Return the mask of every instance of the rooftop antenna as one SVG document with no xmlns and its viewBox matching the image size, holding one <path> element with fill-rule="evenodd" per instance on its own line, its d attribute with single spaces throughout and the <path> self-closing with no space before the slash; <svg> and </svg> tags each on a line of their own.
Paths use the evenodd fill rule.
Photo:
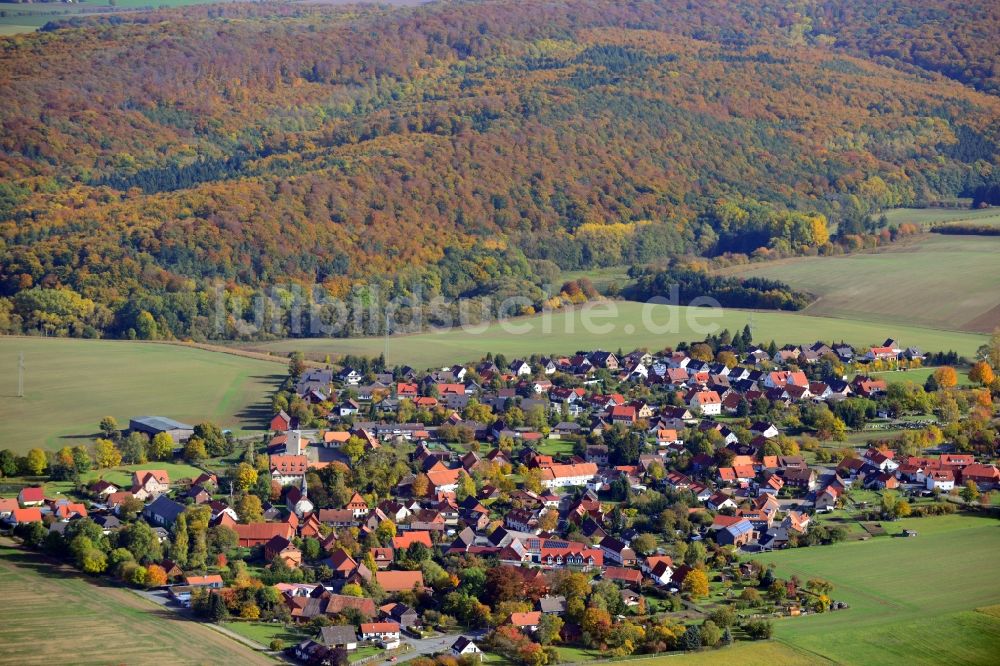
<svg viewBox="0 0 1000 666">
<path fill-rule="evenodd" d="M 24 397 L 24 373 L 25 369 L 24 358 L 24 352 L 19 352 L 18 369 L 18 386 L 17 397 Z"/>
</svg>

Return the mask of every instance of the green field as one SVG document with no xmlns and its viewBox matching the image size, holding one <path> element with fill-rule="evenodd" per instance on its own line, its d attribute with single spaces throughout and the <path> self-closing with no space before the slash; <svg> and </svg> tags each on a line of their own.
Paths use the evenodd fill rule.
<svg viewBox="0 0 1000 666">
<path fill-rule="evenodd" d="M 202 470 L 191 465 L 156 461 L 137 465 L 122 466 L 118 468 L 93 470 L 81 475 L 81 480 L 87 483 L 101 479 L 120 486 L 130 486 L 133 471 L 155 469 L 166 471 L 172 484 L 182 479 L 194 479 L 202 474 Z"/>
<path fill-rule="evenodd" d="M 938 368 L 934 367 L 921 367 L 905 370 L 887 371 L 867 373 L 874 377 L 885 380 L 889 383 L 903 383 L 910 382 L 917 385 L 923 385 L 927 380 Z M 968 373 L 968 369 L 956 368 L 958 380 L 960 386 L 971 386 L 974 384 L 969 380 Z"/>
<path fill-rule="evenodd" d="M 272 664 L 270 659 L 203 625 L 189 621 L 126 590 L 96 579 L 89 579 L 67 567 L 55 564 L 40 555 L 14 548 L 8 538 L 0 541 L 0 587 L 3 603 L 0 626 L 0 663 L 30 665 L 71 664 L 196 664 L 217 663 Z"/>
<path fill-rule="evenodd" d="M 817 300 L 801 312 L 806 314 L 887 323 L 900 323 L 949 330 L 989 333 L 1000 324 L 1000 237 L 925 234 L 895 244 L 881 251 L 830 257 L 800 257 L 725 269 L 725 273 L 776 279 L 817 296 Z"/>
<path fill-rule="evenodd" d="M 69 444 L 87 443 L 96 432 L 99 421 L 105 415 L 114 415 L 124 427 L 131 416 L 163 415 L 189 423 L 211 420 L 228 429 L 243 424 L 261 428 L 269 417 L 269 394 L 285 375 L 285 367 L 277 363 L 173 345 L 109 341 L 0 337 L 0 447 L 21 451 L 40 446 L 56 449 Z M 25 353 L 25 398 L 16 398 L 18 353 Z"/>
<path fill-rule="evenodd" d="M 706 334 L 725 328 L 737 333 L 751 320 L 750 312 L 731 308 L 717 310 L 645 304 L 627 301 L 607 301 L 572 310 L 516 319 L 488 326 L 478 331 L 453 330 L 394 337 L 390 339 L 388 361 L 392 364 L 406 363 L 422 369 L 478 359 L 488 352 L 505 354 L 509 359 L 533 353 L 570 354 L 578 350 L 602 349 L 609 350 L 641 348 L 656 350 L 681 342 L 704 338 Z M 915 345 L 929 351 L 952 350 L 971 357 L 985 340 L 983 335 L 936 330 L 923 327 L 814 316 L 791 312 L 761 311 L 752 313 L 754 340 L 765 342 L 773 339 L 779 343 L 808 343 L 819 339 L 851 342 L 857 345 L 879 344 L 888 337 L 894 337 L 904 345 Z M 294 339 L 247 345 L 253 349 L 285 352 L 302 351 L 321 360 L 325 355 L 352 354 L 376 356 L 385 350 L 385 338 L 314 338 Z M 651 329 L 644 324 L 644 316 L 659 328 Z"/>
<path fill-rule="evenodd" d="M 953 208 L 898 208 L 885 211 L 885 216 L 889 224 L 897 225 L 907 223 L 915 224 L 923 226 L 939 223 L 966 221 L 991 224 L 995 221 L 1000 220 L 1000 210 L 994 207 L 985 209 Z"/>
<path fill-rule="evenodd" d="M 560 279 L 564 281 L 578 280 L 585 277 L 590 279 L 595 288 L 602 293 L 612 284 L 616 284 L 620 287 L 623 287 L 632 280 L 628 277 L 628 266 L 613 266 L 583 270 L 562 271 Z"/>
<path fill-rule="evenodd" d="M 0 5 L 0 36 L 33 32 L 50 21 L 64 19 L 76 16 L 84 16 L 111 12 L 113 4 L 108 0 L 91 0 L 86 2 L 73 4 L 55 3 L 25 4 L 4 3 Z M 218 2 L 223 0 L 115 0 L 114 5 L 115 10 L 128 9 L 158 9 L 168 7 L 177 7 Z"/>
<path fill-rule="evenodd" d="M 776 623 L 776 638 L 796 648 L 839 663 L 852 664 L 992 664 L 1000 652 L 1000 618 L 974 610 L 1000 603 L 1000 563 L 995 556 L 1000 545 L 1000 521 L 967 515 L 903 520 L 884 524 L 891 536 L 906 528 L 918 531 L 916 538 L 879 537 L 869 541 L 782 551 L 759 557 L 776 564 L 778 577 L 797 575 L 804 581 L 811 577 L 826 578 L 835 584 L 833 599 L 848 602 L 852 608 L 821 615 L 783 619 Z"/>
<path fill-rule="evenodd" d="M 280 623 L 228 621 L 222 623 L 222 626 L 238 634 L 265 646 L 269 646 L 272 640 L 277 639 L 282 640 L 286 646 L 295 644 L 309 637 L 306 633 L 292 630 Z"/>
</svg>

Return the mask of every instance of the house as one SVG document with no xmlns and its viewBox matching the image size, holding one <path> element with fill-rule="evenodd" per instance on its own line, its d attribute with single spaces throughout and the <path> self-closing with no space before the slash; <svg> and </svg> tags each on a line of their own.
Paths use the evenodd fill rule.
<svg viewBox="0 0 1000 666">
<path fill-rule="evenodd" d="M 353 515 L 357 518 L 367 515 L 369 508 L 367 503 L 359 493 L 355 492 L 345 507 L 347 509 L 352 511 Z"/>
<path fill-rule="evenodd" d="M 376 571 L 375 578 L 378 583 L 386 593 L 393 593 L 407 591 L 417 588 L 424 588 L 423 574 L 419 571 Z"/>
<path fill-rule="evenodd" d="M 566 611 L 566 598 L 563 596 L 552 596 L 546 595 L 538 600 L 537 605 L 537 610 L 544 614 L 555 614 L 560 615 Z"/>
<path fill-rule="evenodd" d="M 962 482 L 973 481 L 979 489 L 984 491 L 996 489 L 1000 486 L 1000 471 L 995 465 L 991 465 L 976 463 L 967 466 L 961 470 L 961 478 Z"/>
<path fill-rule="evenodd" d="M 286 432 L 295 429 L 298 425 L 297 420 L 289 416 L 284 410 L 280 410 L 271 420 L 269 428 L 272 432 Z"/>
<path fill-rule="evenodd" d="M 633 425 L 637 418 L 637 412 L 634 406 L 621 405 L 623 406 L 614 406 L 610 408 L 609 415 L 610 421 L 614 424 Z"/>
<path fill-rule="evenodd" d="M 816 475 L 814 470 L 807 468 L 787 468 L 783 471 L 782 478 L 784 485 L 807 490 L 811 490 L 815 489 L 816 483 Z"/>
<path fill-rule="evenodd" d="M 237 524 L 230 527 L 238 534 L 238 546 L 248 548 L 265 544 L 275 536 L 282 536 L 290 541 L 295 535 L 295 529 L 288 523 L 282 523 L 259 523 Z"/>
<path fill-rule="evenodd" d="M 896 453 L 887 449 L 879 449 L 869 448 L 864 455 L 864 460 L 880 470 L 884 472 L 892 472 L 899 468 L 899 464 L 894 458 Z"/>
<path fill-rule="evenodd" d="M 215 574 L 209 575 L 200 575 L 186 576 L 184 579 L 184 584 L 191 587 L 203 587 L 213 589 L 220 589 L 225 585 L 221 575 Z"/>
<path fill-rule="evenodd" d="M 170 499 L 164 495 L 161 495 L 152 502 L 144 507 L 142 514 L 145 519 L 153 525 L 168 528 L 172 527 L 180 514 L 184 512 L 185 508 L 184 506 Z"/>
<path fill-rule="evenodd" d="M 781 527 L 787 530 L 792 530 L 803 534 L 807 532 L 811 519 L 809 515 L 798 511 L 791 510 L 786 513 L 781 525 Z"/>
<path fill-rule="evenodd" d="M 420 543 L 429 548 L 433 547 L 431 539 L 430 532 L 425 530 L 414 530 L 402 532 L 392 538 L 392 548 L 395 550 L 405 550 L 415 543 Z"/>
<path fill-rule="evenodd" d="M 140 470 L 133 472 L 131 493 L 137 498 L 144 501 L 150 498 L 155 498 L 169 491 L 170 483 L 168 473 L 164 470 L 151 469 L 153 470 Z"/>
<path fill-rule="evenodd" d="M 639 570 L 632 568 L 610 566 L 605 568 L 603 575 L 604 580 L 610 580 L 623 585 L 630 585 L 637 586 L 641 585 L 642 579 L 642 574 Z"/>
<path fill-rule="evenodd" d="M 119 492 L 120 490 L 117 486 L 104 480 L 99 480 L 88 489 L 99 499 L 105 499 L 111 494 Z"/>
<path fill-rule="evenodd" d="M 38 507 L 45 503 L 44 488 L 40 486 L 23 487 L 18 494 L 17 503 L 22 507 Z"/>
<path fill-rule="evenodd" d="M 30 507 L 26 508 L 13 508 L 8 521 L 16 525 L 35 522 L 42 522 L 42 517 L 41 510 L 37 507 Z"/>
<path fill-rule="evenodd" d="M 465 473 L 462 468 L 450 469 L 433 469 L 426 473 L 429 482 L 431 494 L 448 493 L 454 493 L 457 489 L 460 475 Z"/>
<path fill-rule="evenodd" d="M 303 557 L 302 551 L 290 541 L 287 537 L 279 535 L 275 535 L 264 545 L 264 561 L 271 562 L 277 558 L 284 562 L 287 567 L 294 569 L 301 565 Z"/>
<path fill-rule="evenodd" d="M 627 544 L 611 536 L 607 536 L 598 544 L 605 557 L 609 560 L 617 563 L 624 567 L 634 566 L 636 563 L 636 553 Z"/>
<path fill-rule="evenodd" d="M 830 510 L 835 509 L 838 501 L 845 489 L 843 485 L 838 481 L 834 481 L 817 494 L 814 504 L 817 510 Z"/>
<path fill-rule="evenodd" d="M 722 399 L 716 391 L 693 391 L 687 401 L 688 406 L 693 410 L 704 415 L 717 415 L 721 414 L 721 407 Z"/>
<path fill-rule="evenodd" d="M 461 635 L 451 646 L 450 650 L 453 656 L 459 657 L 469 655 L 481 655 L 482 651 L 472 640 Z"/>
<path fill-rule="evenodd" d="M 393 621 L 382 621 L 384 622 L 362 623 L 360 626 L 361 639 L 367 641 L 378 641 L 384 643 L 389 643 L 398 642 L 400 637 L 400 625 Z"/>
<path fill-rule="evenodd" d="M 304 480 L 304 476 L 309 466 L 309 461 L 307 456 L 303 455 L 271 455 L 269 460 L 270 462 L 270 471 L 272 480 L 276 481 L 283 486 L 293 485 L 297 486 L 301 486 Z"/>
<path fill-rule="evenodd" d="M 597 465 L 591 462 L 570 464 L 551 464 L 542 468 L 541 482 L 543 487 L 550 489 L 554 488 L 572 486 L 583 486 L 594 479 L 599 471 Z"/>
<path fill-rule="evenodd" d="M 384 617 L 397 623 L 402 627 L 415 627 L 420 625 L 420 617 L 416 610 L 402 603 L 392 603 L 382 606 L 380 609 Z"/>
<path fill-rule="evenodd" d="M 954 489 L 955 485 L 955 475 L 953 471 L 949 470 L 930 470 L 925 477 L 926 488 L 929 490 L 938 490 L 944 492 L 948 492 Z"/>
<path fill-rule="evenodd" d="M 141 432 L 151 438 L 161 433 L 168 433 L 177 445 L 186 442 L 193 434 L 193 426 L 176 421 L 167 417 L 155 416 L 142 416 L 129 419 L 129 432 Z"/>
<path fill-rule="evenodd" d="M 736 518 L 736 520 L 716 531 L 715 536 L 716 542 L 722 545 L 732 545 L 739 548 L 745 545 L 751 541 L 753 537 L 754 529 L 751 521 L 745 518 Z"/>
<path fill-rule="evenodd" d="M 738 505 L 729 495 L 721 492 L 716 492 L 706 501 L 706 507 L 713 511 L 719 511 L 725 509 L 730 509 L 735 510 Z"/>
<path fill-rule="evenodd" d="M 539 611 L 532 611 L 528 612 L 513 612 L 504 624 L 510 625 L 515 627 L 526 633 L 533 633 L 537 631 L 541 620 L 542 613 Z"/>
<path fill-rule="evenodd" d="M 350 367 L 346 367 L 337 373 L 336 378 L 339 381 L 347 385 L 353 386 L 357 386 L 360 382 L 363 376 L 356 370 Z"/>
<path fill-rule="evenodd" d="M 342 648 L 348 651 L 356 650 L 358 646 L 357 634 L 353 625 L 334 625 L 322 627 L 320 631 L 320 642 L 324 645 L 331 648 Z"/>
</svg>

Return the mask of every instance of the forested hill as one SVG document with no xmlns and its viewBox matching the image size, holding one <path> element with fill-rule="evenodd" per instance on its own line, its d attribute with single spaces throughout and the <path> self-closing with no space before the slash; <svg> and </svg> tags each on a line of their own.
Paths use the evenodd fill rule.
<svg viewBox="0 0 1000 666">
<path fill-rule="evenodd" d="M 45 329 L 52 333 L 117 336 L 237 336 L 237 327 L 214 331 L 211 308 L 220 284 L 226 298 L 246 297 L 277 284 L 318 285 L 333 296 L 409 293 L 419 285 L 422 298 L 524 295 L 537 307 L 551 296 L 540 289 L 565 269 L 664 262 L 665 257 L 735 253 L 757 256 L 843 251 L 873 230 L 867 221 L 881 209 L 995 189 L 1000 135 L 997 60 L 998 5 L 986 2 L 828 0 L 824 2 L 700 1 L 503 0 L 436 4 L 413 9 L 312 7 L 294 4 L 228 4 L 95 18 L 0 42 L 0 331 Z M 276 313 L 272 333 L 293 334 Z"/>
</svg>

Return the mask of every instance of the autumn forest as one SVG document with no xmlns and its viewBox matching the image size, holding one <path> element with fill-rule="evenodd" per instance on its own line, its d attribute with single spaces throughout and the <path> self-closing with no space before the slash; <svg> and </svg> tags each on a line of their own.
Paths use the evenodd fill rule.
<svg viewBox="0 0 1000 666">
<path fill-rule="evenodd" d="M 233 321 L 213 327 L 212 308 L 222 298 L 236 310 L 259 292 L 290 294 L 296 285 L 339 298 L 381 294 L 477 299 L 522 295 L 535 307 L 569 305 L 583 292 L 576 285 L 560 288 L 562 271 L 629 264 L 646 294 L 671 279 L 693 289 L 724 289 L 733 304 L 795 309 L 805 296 L 782 292 L 782 284 L 710 280 L 693 268 L 719 258 L 743 261 L 794 255 L 846 253 L 900 232 L 879 227 L 880 211 L 965 197 L 1000 204 L 1000 72 L 996 72 L 1000 5 L 939 0 L 707 1 L 494 0 L 397 9 L 238 3 L 76 19 L 0 42 L 0 331 L 100 337 L 233 338 L 243 335 Z M 269 335 L 295 335 L 275 312 Z"/>
</svg>

